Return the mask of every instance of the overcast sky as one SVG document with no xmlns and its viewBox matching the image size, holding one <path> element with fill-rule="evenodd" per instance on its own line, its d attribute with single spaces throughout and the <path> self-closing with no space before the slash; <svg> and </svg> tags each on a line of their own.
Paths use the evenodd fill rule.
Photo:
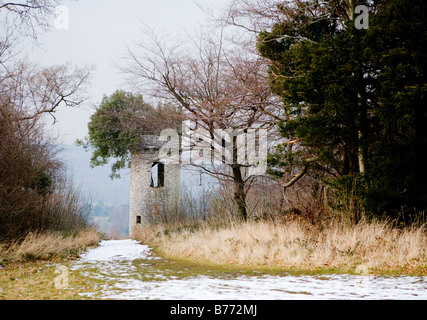
<svg viewBox="0 0 427 320">
<path fill-rule="evenodd" d="M 32 61 L 47 65 L 60 64 L 70 61 L 76 65 L 96 65 L 89 91 L 90 100 L 84 106 L 77 108 L 60 108 L 55 115 L 58 121 L 54 126 L 50 126 L 64 143 L 74 143 L 76 139 L 81 139 L 87 135 L 87 125 L 90 116 L 93 112 L 93 105 L 98 104 L 101 100 L 104 94 L 109 95 L 118 89 L 128 89 L 114 64 L 124 54 L 126 45 L 131 45 L 141 38 L 140 26 L 145 23 L 172 33 L 178 33 L 185 29 L 190 31 L 195 29 L 207 19 L 206 14 L 199 8 L 194 0 L 91 0 L 67 1 L 62 2 L 69 9 L 69 28 L 65 30 L 54 29 L 39 36 L 39 47 L 28 46 L 27 53 Z M 209 7 L 219 7 L 229 2 L 229 0 L 217 0 L 213 1 L 197 0 L 197 3 L 208 3 Z"/>
</svg>

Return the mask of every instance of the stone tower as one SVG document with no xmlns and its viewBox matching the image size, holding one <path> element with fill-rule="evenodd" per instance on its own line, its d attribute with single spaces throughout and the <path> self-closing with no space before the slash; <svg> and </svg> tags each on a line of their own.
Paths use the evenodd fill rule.
<svg viewBox="0 0 427 320">
<path fill-rule="evenodd" d="M 154 221 L 161 216 L 172 214 L 180 206 L 180 172 L 181 168 L 179 164 L 171 164 L 165 165 L 159 158 L 159 151 L 164 143 L 158 140 L 159 136 L 146 136 L 142 137 L 141 141 L 140 152 L 132 154 L 131 161 L 130 205 L 129 220 L 129 236 L 132 238 L 136 237 L 140 227 Z"/>
</svg>

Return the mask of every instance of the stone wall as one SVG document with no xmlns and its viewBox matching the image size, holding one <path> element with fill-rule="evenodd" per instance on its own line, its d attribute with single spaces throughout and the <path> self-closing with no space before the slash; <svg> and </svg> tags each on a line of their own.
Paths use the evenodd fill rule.
<svg viewBox="0 0 427 320">
<path fill-rule="evenodd" d="M 180 198 L 180 165 L 164 165 L 164 187 L 156 188 L 151 187 L 151 174 L 152 164 L 158 161 L 159 148 L 157 147 L 145 148 L 140 153 L 132 155 L 131 162 L 130 206 L 129 219 L 129 234 L 131 238 L 136 236 L 139 227 L 152 223 L 161 216 L 169 215 L 179 208 Z"/>
</svg>

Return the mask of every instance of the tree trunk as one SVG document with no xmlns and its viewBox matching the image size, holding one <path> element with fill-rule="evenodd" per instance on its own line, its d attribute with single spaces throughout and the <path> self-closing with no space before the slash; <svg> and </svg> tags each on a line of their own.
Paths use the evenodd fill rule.
<svg viewBox="0 0 427 320">
<path fill-rule="evenodd" d="M 236 166 L 232 167 L 233 172 L 234 184 L 234 199 L 236 203 L 237 207 L 237 217 L 245 222 L 247 219 L 246 196 L 245 190 L 245 186 L 241 171 L 241 166 Z"/>
<path fill-rule="evenodd" d="M 238 152 L 237 139 L 237 135 L 233 135 L 233 159 L 232 170 L 234 186 L 234 199 L 236 203 L 237 209 L 237 217 L 245 222 L 247 219 L 246 196 L 244 178 L 242 174 L 242 165 L 238 163 L 238 158 L 237 156 Z"/>
</svg>

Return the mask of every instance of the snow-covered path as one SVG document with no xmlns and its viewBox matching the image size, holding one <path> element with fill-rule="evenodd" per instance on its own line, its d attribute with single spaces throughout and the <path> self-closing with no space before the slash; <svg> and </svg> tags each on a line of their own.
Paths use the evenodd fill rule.
<svg viewBox="0 0 427 320">
<path fill-rule="evenodd" d="M 205 273 L 201 274 L 173 264 L 154 255 L 148 246 L 142 245 L 133 240 L 102 241 L 99 247 L 89 250 L 73 265 L 73 269 L 80 269 L 86 276 L 104 280 L 105 285 L 100 289 L 102 298 L 111 299 L 147 299 L 190 300 L 194 299 L 217 300 L 238 299 L 252 300 L 321 299 L 427 299 L 427 277 L 386 277 L 345 275 L 299 276 L 245 275 L 222 273 Z"/>
</svg>

